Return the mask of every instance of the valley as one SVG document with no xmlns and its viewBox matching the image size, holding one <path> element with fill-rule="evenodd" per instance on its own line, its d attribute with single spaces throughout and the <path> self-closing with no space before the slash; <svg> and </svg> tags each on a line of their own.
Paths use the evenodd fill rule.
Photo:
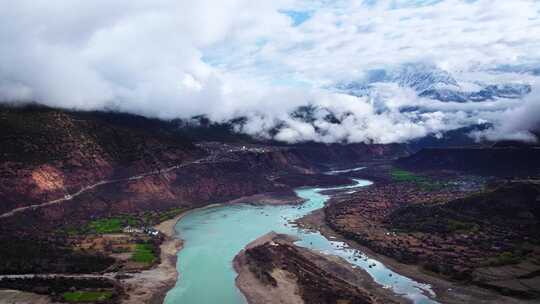
<svg viewBox="0 0 540 304">
<path fill-rule="evenodd" d="M 344 0 L 334 1 L 170 0 L 148 1 L 0 0 L 0 279 L 0 304 L 540 304 L 540 0 Z"/>
<path fill-rule="evenodd" d="M 342 303 L 461 303 L 471 301 L 482 303 L 526 303 L 538 298 L 537 272 L 539 251 L 537 247 L 537 182 L 529 177 L 539 171 L 536 162 L 506 164 L 517 151 L 533 158 L 538 149 L 509 147 L 475 149 L 460 166 L 455 155 L 469 155 L 462 149 L 450 149 L 434 162 L 430 149 L 415 153 L 405 145 L 282 144 L 262 141 L 223 141 L 222 136 L 194 142 L 180 134 L 175 123 L 123 115 L 72 112 L 43 108 L 6 108 L 1 111 L 0 122 L 4 127 L 1 149 L 2 197 L 8 198 L 0 209 L 0 239 L 4 245 L 0 250 L 0 295 L 15 299 L 34 298 L 44 301 L 77 302 L 81 299 L 99 303 L 163 303 L 190 302 L 210 296 L 205 302 L 258 303 L 256 294 L 277 292 L 276 298 L 291 303 Z M 492 172 L 480 159 L 503 160 L 505 165 Z M 271 231 L 292 235 L 297 239 L 276 235 L 248 244 Z M 20 122 L 29 118 L 45 124 L 45 128 Z M 193 250 L 194 246 L 208 250 L 208 256 Z M 295 257 L 292 264 L 283 263 L 283 256 Z M 232 261 L 241 275 L 236 280 Z M 488 209 L 498 205 L 493 214 Z M 214 254 L 223 250 L 218 260 Z M 209 259 L 196 262 L 195 257 Z"/>
</svg>

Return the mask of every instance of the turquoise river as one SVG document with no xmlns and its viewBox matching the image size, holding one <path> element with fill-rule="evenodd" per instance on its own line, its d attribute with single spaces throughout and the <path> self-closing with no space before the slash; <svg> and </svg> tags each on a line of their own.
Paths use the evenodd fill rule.
<svg viewBox="0 0 540 304">
<path fill-rule="evenodd" d="M 355 180 L 356 185 L 331 188 L 301 188 L 296 190 L 297 195 L 306 201 L 300 205 L 251 205 L 247 204 L 220 206 L 195 210 L 185 215 L 177 224 L 175 228 L 178 236 L 184 240 L 184 247 L 178 254 L 177 266 L 179 277 L 176 286 L 167 293 L 165 304 L 228 304 L 247 303 L 235 284 L 236 273 L 232 265 L 233 258 L 250 242 L 271 231 L 293 235 L 299 238 L 297 245 L 342 257 L 355 266 L 363 269 L 369 273 L 376 282 L 411 300 L 415 303 L 437 303 L 431 299 L 435 296 L 429 285 L 421 284 L 394 272 L 378 261 L 369 257 L 339 241 L 326 238 L 318 232 L 308 231 L 296 227 L 292 222 L 315 210 L 323 207 L 329 196 L 321 193 L 322 190 L 339 189 L 346 191 L 355 191 L 355 188 L 370 185 L 371 181 Z"/>
</svg>

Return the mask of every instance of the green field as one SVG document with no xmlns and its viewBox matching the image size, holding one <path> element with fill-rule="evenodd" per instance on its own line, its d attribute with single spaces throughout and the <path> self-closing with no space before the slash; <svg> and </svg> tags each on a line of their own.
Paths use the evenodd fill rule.
<svg viewBox="0 0 540 304">
<path fill-rule="evenodd" d="M 394 181 L 399 182 L 423 182 L 427 179 L 426 178 L 416 175 L 413 173 L 409 171 L 398 169 L 393 169 L 391 172 L 391 176 Z"/>
<path fill-rule="evenodd" d="M 130 217 L 117 217 L 113 218 L 108 218 L 95 220 L 88 223 L 84 225 L 76 226 L 71 225 L 63 228 L 58 231 L 63 232 L 70 236 L 95 233 L 99 234 L 118 233 L 122 232 L 122 228 L 127 224 L 132 225 L 136 224 L 135 218 Z"/>
<path fill-rule="evenodd" d="M 445 187 L 445 183 L 442 183 L 438 181 L 434 181 L 427 177 L 417 175 L 412 172 L 400 169 L 393 169 L 390 173 L 392 180 L 396 182 L 404 182 L 415 183 L 421 190 L 426 191 L 431 191 L 438 190 Z"/>
<path fill-rule="evenodd" d="M 117 233 L 122 232 L 122 220 L 119 218 L 111 218 L 109 219 L 102 219 L 93 221 L 88 224 L 88 226 L 90 230 L 96 233 L 102 234 L 113 233 Z"/>
<path fill-rule="evenodd" d="M 71 225 L 58 229 L 58 233 L 64 233 L 71 236 L 90 234 L 102 234 L 121 233 L 126 226 L 138 227 L 145 226 L 151 226 L 156 224 L 173 218 L 184 211 L 186 209 L 179 207 L 164 211 L 156 212 L 149 211 L 141 215 L 120 215 L 108 218 L 97 219 L 89 222 L 84 225 L 77 225 L 79 226 Z"/>
<path fill-rule="evenodd" d="M 137 244 L 131 260 L 136 262 L 148 264 L 151 264 L 157 259 L 153 248 L 151 244 L 143 243 L 145 244 Z"/>
<path fill-rule="evenodd" d="M 65 292 L 63 295 L 64 300 L 68 302 L 89 302 L 104 301 L 112 298 L 112 292 L 108 291 L 77 291 L 73 292 Z"/>
</svg>

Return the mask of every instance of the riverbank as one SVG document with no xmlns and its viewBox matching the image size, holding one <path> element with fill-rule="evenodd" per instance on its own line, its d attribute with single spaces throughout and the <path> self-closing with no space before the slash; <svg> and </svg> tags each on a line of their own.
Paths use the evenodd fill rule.
<svg viewBox="0 0 540 304">
<path fill-rule="evenodd" d="M 227 204 L 279 205 L 290 204 L 299 204 L 304 201 L 297 196 L 293 193 L 266 193 L 243 197 L 225 202 L 220 204 L 211 204 L 203 207 L 186 210 L 172 219 L 163 222 L 153 227 L 164 235 L 165 239 L 160 246 L 160 263 L 152 269 L 133 274 L 133 277 L 124 280 L 123 283 L 126 287 L 126 292 L 130 297 L 121 302 L 128 304 L 144 303 L 159 304 L 163 303 L 168 291 L 174 287 L 177 281 L 179 275 L 177 269 L 177 256 L 179 252 L 183 247 L 183 239 L 176 235 L 175 226 L 181 219 L 190 213 L 210 208 L 218 207 Z"/>
<path fill-rule="evenodd" d="M 278 281 L 276 288 L 271 289 L 257 278 L 257 277 L 251 270 L 246 258 L 245 251 L 272 241 L 278 235 L 274 233 L 269 233 L 260 237 L 249 244 L 240 252 L 236 255 L 233 261 L 233 267 L 237 274 L 235 283 L 238 288 L 246 298 L 247 302 L 251 304 L 279 303 L 298 304 L 304 303 L 298 293 L 297 295 L 297 287 L 295 282 L 277 272 L 273 274 L 274 278 Z"/>
<path fill-rule="evenodd" d="M 151 269 L 132 274 L 132 277 L 126 279 L 122 282 L 125 287 L 128 297 L 122 301 L 122 303 L 129 304 L 147 303 L 152 304 L 162 304 L 167 292 L 175 285 L 178 274 L 176 267 L 177 253 L 182 247 L 182 240 L 175 238 L 175 232 L 174 228 L 177 222 L 186 214 L 191 210 L 188 210 L 171 219 L 163 222 L 153 227 L 164 235 L 165 239 L 160 246 L 160 263 Z"/>
<path fill-rule="evenodd" d="M 250 196 L 247 196 L 232 200 L 228 201 L 223 204 L 240 204 L 263 205 L 296 205 L 300 204 L 304 202 L 304 200 L 296 195 L 294 191 L 290 191 L 286 192 L 281 192 L 263 193 Z"/>
<path fill-rule="evenodd" d="M 398 302 L 415 300 L 418 302 L 430 299 L 421 293 L 431 291 L 424 286 L 392 272 L 382 265 L 371 266 L 378 261 L 366 261 L 356 252 L 341 248 L 341 246 L 317 233 L 305 233 L 290 223 L 312 211 L 321 208 L 329 197 L 319 193 L 320 188 L 302 188 L 297 190 L 297 195 L 307 201 L 303 205 L 297 206 L 274 206 L 230 205 L 191 213 L 177 224 L 176 229 L 186 241 L 185 246 L 179 256 L 182 260 L 179 269 L 182 275 L 182 281 L 167 294 L 167 303 L 242 303 L 245 298 L 234 283 L 238 274 L 231 267 L 234 257 L 251 242 L 271 231 L 298 237 L 298 251 L 306 250 L 334 254 L 330 259 L 343 259 L 344 267 L 352 269 L 360 266 L 376 284 L 367 290 L 380 289 L 400 294 Z M 335 269 L 340 267 L 313 266 L 318 269 L 331 269 L 322 271 L 315 271 L 307 276 L 303 276 L 315 260 L 328 265 L 327 259 L 316 258 L 311 255 L 307 258 L 302 254 L 296 254 L 296 250 L 289 246 L 291 256 L 284 252 L 275 252 L 280 256 L 274 260 L 278 266 L 281 262 L 292 267 L 304 267 L 305 271 L 300 269 L 298 273 L 305 281 L 300 285 L 306 288 L 307 303 L 316 303 L 319 283 L 328 286 L 332 291 L 334 287 L 344 292 L 347 299 L 361 299 L 365 296 L 354 287 L 344 284 L 338 276 L 348 271 Z M 341 292 L 326 293 L 324 303 L 333 303 L 331 298 L 342 299 Z M 368 182 L 358 181 L 357 187 L 368 186 Z M 291 261 L 292 252 L 299 258 Z M 352 186 L 343 186 L 344 190 Z"/>
<path fill-rule="evenodd" d="M 386 256 L 376 253 L 366 246 L 361 245 L 354 241 L 346 238 L 330 228 L 326 223 L 324 217 L 324 209 L 318 209 L 295 222 L 302 228 L 317 231 L 329 239 L 336 241 L 344 242 L 352 248 L 356 249 L 373 258 L 378 260 L 395 272 L 413 279 L 430 285 L 436 294 L 436 299 L 438 302 L 451 304 L 466 303 L 471 303 L 488 304 L 493 303 L 508 304 L 531 303 L 532 302 L 506 297 L 484 289 L 452 282 L 428 273 L 420 268 L 420 266 L 404 264 Z"/>
<path fill-rule="evenodd" d="M 411 303 L 409 301 L 376 284 L 368 273 L 360 269 L 353 268 L 351 264 L 339 257 L 325 254 L 294 245 L 296 239 L 291 236 L 271 232 L 248 244 L 235 258 L 233 262 L 234 268 L 237 273 L 236 284 L 245 296 L 250 304 L 295 304 L 319 302 L 324 303 L 358 302 L 365 303 Z"/>
</svg>

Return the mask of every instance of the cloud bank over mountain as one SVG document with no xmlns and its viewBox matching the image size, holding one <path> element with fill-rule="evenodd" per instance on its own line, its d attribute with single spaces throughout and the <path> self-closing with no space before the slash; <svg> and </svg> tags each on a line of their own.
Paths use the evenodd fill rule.
<svg viewBox="0 0 540 304">
<path fill-rule="evenodd" d="M 523 0 L 369 1 L 316 1 L 288 0 L 266 1 L 234 0 L 210 1 L 144 0 L 92 1 L 52 0 L 0 0 L 0 100 L 16 104 L 32 101 L 56 107 L 85 110 L 103 109 L 121 111 L 168 119 L 205 115 L 218 122 L 242 116 L 247 118 L 246 123 L 236 127 L 242 132 L 291 142 L 311 140 L 325 142 L 401 142 L 486 121 L 495 127 L 475 135 L 479 138 L 535 140 L 528 130 L 539 128 L 540 98 L 538 87 L 540 76 L 540 2 Z"/>
</svg>

